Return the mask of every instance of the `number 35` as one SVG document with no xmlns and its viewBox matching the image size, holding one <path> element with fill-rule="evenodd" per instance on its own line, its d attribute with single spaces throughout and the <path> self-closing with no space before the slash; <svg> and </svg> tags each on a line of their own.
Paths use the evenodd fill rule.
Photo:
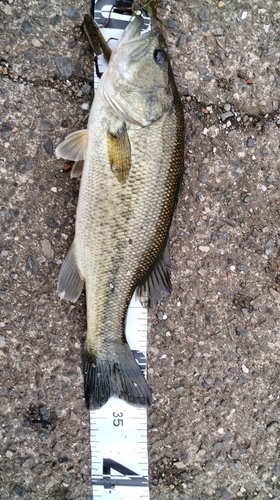
<svg viewBox="0 0 280 500">
<path fill-rule="evenodd" d="M 119 413 L 113 412 L 113 417 L 115 417 L 115 419 L 113 421 L 113 425 L 116 426 L 121 426 L 119 425 L 123 426 L 123 419 L 117 418 L 118 417 L 122 417 L 123 415 L 122 411 L 121 413 Z"/>
</svg>

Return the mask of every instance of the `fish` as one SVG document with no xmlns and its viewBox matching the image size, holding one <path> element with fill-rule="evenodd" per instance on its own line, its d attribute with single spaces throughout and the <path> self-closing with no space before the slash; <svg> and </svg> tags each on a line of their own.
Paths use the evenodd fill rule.
<svg viewBox="0 0 280 500">
<path fill-rule="evenodd" d="M 182 176 L 184 159 L 184 122 L 182 105 L 172 71 L 166 43 L 160 26 L 153 22 L 151 31 L 140 34 L 144 19 L 137 14 L 127 26 L 111 55 L 108 67 L 101 79 L 92 104 L 86 129 L 71 133 L 56 149 L 56 157 L 76 161 L 83 165 L 76 217 L 74 241 L 60 269 L 57 288 L 60 298 L 73 302 L 77 301 L 85 285 L 86 292 L 87 330 L 84 349 L 84 390 L 87 406 L 91 409 L 101 408 L 113 395 L 134 406 L 147 407 L 152 404 L 152 395 L 147 382 L 129 347 L 125 335 L 125 320 L 130 301 L 135 290 L 143 304 L 152 306 L 171 292 L 168 234 L 179 191 Z"/>
</svg>

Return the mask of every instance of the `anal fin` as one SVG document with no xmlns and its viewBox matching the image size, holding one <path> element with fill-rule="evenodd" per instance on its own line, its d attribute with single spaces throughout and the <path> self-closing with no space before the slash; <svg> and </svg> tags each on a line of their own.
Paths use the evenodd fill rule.
<svg viewBox="0 0 280 500">
<path fill-rule="evenodd" d="M 75 243 L 73 243 L 63 263 L 59 273 L 57 289 L 60 298 L 73 302 L 77 301 L 83 289 L 84 284 L 84 280 L 79 271 L 76 260 L 75 251 Z"/>
<path fill-rule="evenodd" d="M 125 183 L 128 177 L 130 171 L 131 165 L 131 148 L 129 138 L 127 132 L 125 122 L 122 127 L 115 133 L 108 131 L 107 136 L 107 143 L 108 157 L 111 169 L 111 171 L 115 174 L 117 178 L 120 183 Z"/>
<path fill-rule="evenodd" d="M 147 275 L 138 286 L 136 290 L 136 294 L 143 307 L 154 307 L 158 302 L 167 301 L 172 291 L 172 287 L 170 277 L 170 267 L 169 244 L 168 241 L 164 249 L 159 255 Z"/>
</svg>

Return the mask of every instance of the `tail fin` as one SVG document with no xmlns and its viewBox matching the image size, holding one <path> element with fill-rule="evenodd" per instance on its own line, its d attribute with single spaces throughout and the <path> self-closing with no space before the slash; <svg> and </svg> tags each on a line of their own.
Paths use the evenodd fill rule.
<svg viewBox="0 0 280 500">
<path fill-rule="evenodd" d="M 146 380 L 133 356 L 128 344 L 120 345 L 117 353 L 116 351 L 111 359 L 101 359 L 90 353 L 85 348 L 84 361 L 84 387 L 86 403 L 89 409 L 96 409 L 102 407 L 108 400 L 112 396 L 116 396 L 135 406 L 142 406 L 147 407 L 151 405 L 152 401 L 152 396 Z"/>
</svg>

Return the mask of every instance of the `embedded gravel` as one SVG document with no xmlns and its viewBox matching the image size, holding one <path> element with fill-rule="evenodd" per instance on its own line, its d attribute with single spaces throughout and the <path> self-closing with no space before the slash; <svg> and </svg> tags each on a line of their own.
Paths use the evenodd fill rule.
<svg viewBox="0 0 280 500">
<path fill-rule="evenodd" d="M 185 169 L 182 188 L 171 231 L 171 247 L 173 292 L 170 300 L 149 312 L 148 379 L 155 398 L 148 420 L 151 500 L 280 499 L 279 351 L 280 347 L 280 202 L 279 195 L 280 157 L 280 4 L 278 0 L 223 0 L 168 0 L 163 13 L 174 72 L 185 110 Z M 1 106 L 0 141 L 0 261 L 1 265 L 0 310 L 1 421 L 0 436 L 0 499 L 91 500 L 88 412 L 84 406 L 81 361 L 86 326 L 84 294 L 75 306 L 59 300 L 56 291 L 57 272 L 72 240 L 79 184 L 53 155 L 54 148 L 66 134 L 85 126 L 92 95 L 93 71 L 92 54 L 79 26 L 91 2 L 84 0 L 6 0 L 0 2 L 0 100 Z"/>
</svg>

